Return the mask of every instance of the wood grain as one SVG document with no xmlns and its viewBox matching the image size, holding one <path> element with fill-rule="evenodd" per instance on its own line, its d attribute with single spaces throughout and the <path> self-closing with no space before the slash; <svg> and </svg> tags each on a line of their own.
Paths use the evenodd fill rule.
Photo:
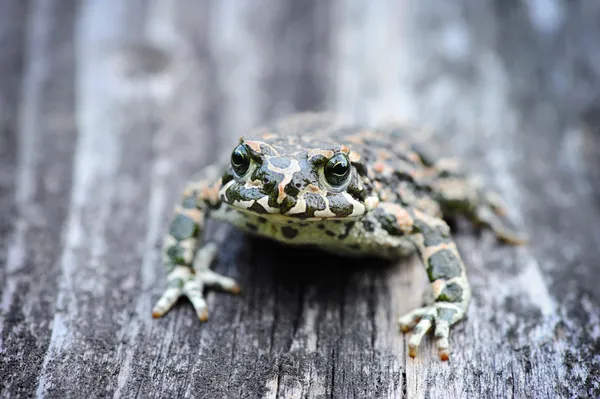
<svg viewBox="0 0 600 399">
<path fill-rule="evenodd" d="M 407 0 L 367 2 L 349 0 L 290 2 L 259 0 L 176 2 L 165 0 L 100 1 L 34 0 L 0 3 L 0 397 L 225 397 L 306 398 L 339 397 L 600 397 L 600 219 L 599 140 L 600 8 L 596 1 L 557 2 Z M 516 248 L 499 245 L 491 236 L 457 222 L 456 239 L 468 267 L 474 293 L 467 320 L 451 330 L 452 360 L 442 364 L 428 338 L 415 361 L 406 356 L 406 337 L 397 332 L 396 317 L 418 305 L 425 285 L 424 271 L 414 258 L 393 265 L 355 261 L 288 248 L 249 238 L 227 226 L 213 223 L 208 230 L 222 242 L 216 271 L 239 279 L 245 290 L 240 297 L 208 291 L 210 322 L 199 325 L 189 304 L 184 301 L 161 320 L 151 320 L 150 309 L 165 285 L 165 273 L 160 262 L 160 244 L 174 203 L 186 179 L 203 166 L 225 157 L 239 136 L 266 119 L 304 110 L 332 111 L 346 121 L 375 125 L 403 119 L 428 128 L 442 152 L 461 157 L 501 191 L 511 205 L 511 215 L 531 237 L 528 246 Z"/>
</svg>

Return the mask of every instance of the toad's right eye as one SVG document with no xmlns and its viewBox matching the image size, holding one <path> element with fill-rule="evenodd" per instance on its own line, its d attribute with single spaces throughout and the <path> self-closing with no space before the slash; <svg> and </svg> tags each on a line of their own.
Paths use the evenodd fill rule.
<svg viewBox="0 0 600 399">
<path fill-rule="evenodd" d="M 327 181 L 332 187 L 339 187 L 343 185 L 348 182 L 348 178 L 350 174 L 350 161 L 346 155 L 342 153 L 338 153 L 329 160 L 325 166 L 324 170 L 324 174 Z"/>
<path fill-rule="evenodd" d="M 239 177 L 245 175 L 249 168 L 250 164 L 250 157 L 248 151 L 244 145 L 240 143 L 234 150 L 231 155 L 231 165 L 235 173 Z"/>
</svg>

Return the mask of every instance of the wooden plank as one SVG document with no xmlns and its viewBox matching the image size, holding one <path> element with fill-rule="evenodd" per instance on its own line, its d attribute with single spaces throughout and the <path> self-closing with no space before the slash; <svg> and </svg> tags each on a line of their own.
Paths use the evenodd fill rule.
<svg viewBox="0 0 600 399">
<path fill-rule="evenodd" d="M 600 397 L 598 258 L 600 254 L 598 154 L 597 81 L 600 69 L 596 22 L 600 9 L 592 0 L 575 3 L 511 3 L 384 0 L 370 4 L 351 0 L 292 2 L 269 0 L 174 2 L 166 0 L 96 2 L 0 2 L 0 44 L 8 49 L 0 60 L 0 256 L 2 265 L 0 329 L 0 376 L 3 396 L 228 397 Z M 466 321 L 452 330 L 452 359 L 442 364 L 428 338 L 415 361 L 405 356 L 406 337 L 397 332 L 396 317 L 419 304 L 425 283 L 420 264 L 410 259 L 389 267 L 296 250 L 250 238 L 216 223 L 209 230 L 223 242 L 216 271 L 237 278 L 245 288 L 241 297 L 208 291 L 210 322 L 200 325 L 185 300 L 163 319 L 150 320 L 150 309 L 165 285 L 158 249 L 174 203 L 188 175 L 227 154 L 239 135 L 267 118 L 306 109 L 331 109 L 347 120 L 375 125 L 400 118 L 428 125 L 446 153 L 459 155 L 496 185 L 513 206 L 512 213 L 531 236 L 531 244 L 517 249 L 498 245 L 489 234 L 477 235 L 459 221 L 457 242 L 468 266 L 475 296 Z"/>
<path fill-rule="evenodd" d="M 154 219 L 146 216 L 156 210 L 158 198 L 150 190 L 150 183 L 161 175 L 160 165 L 153 165 L 153 153 L 161 123 L 153 113 L 155 103 L 161 99 L 169 88 L 169 82 L 162 81 L 169 61 L 163 52 L 144 41 L 146 14 L 141 2 L 85 2 L 79 11 L 76 35 L 77 41 L 78 78 L 77 83 L 79 137 L 74 172 L 73 193 L 70 200 L 71 211 L 61 265 L 61 284 L 59 288 L 58 307 L 66 310 L 55 315 L 53 336 L 38 383 L 37 395 L 65 396 L 73 392 L 73 387 L 82 387 L 82 394 L 97 396 L 117 394 L 122 378 L 119 374 L 120 362 L 126 361 L 128 344 L 141 326 L 129 322 L 137 319 L 137 312 L 149 312 L 146 302 L 137 302 L 141 292 L 145 292 L 153 275 L 140 268 L 149 261 L 144 250 L 146 245 L 156 246 L 143 232 L 156 232 L 155 222 L 162 216 L 157 212 Z"/>
<path fill-rule="evenodd" d="M 502 42 L 501 38 L 489 37 L 483 32 L 464 30 L 479 24 L 486 30 L 498 24 L 497 32 L 503 32 L 504 21 L 495 22 L 493 11 L 484 6 L 468 8 L 477 20 L 464 24 L 459 9 L 440 1 L 436 6 L 407 7 L 401 16 L 402 36 L 410 39 L 401 44 L 403 62 L 389 60 L 388 53 L 378 58 L 376 53 L 354 55 L 355 60 L 369 59 L 374 64 L 416 64 L 407 71 L 406 81 L 401 83 L 406 97 L 396 102 L 396 106 L 413 120 L 423 120 L 454 138 L 450 145 L 455 153 L 469 154 L 470 148 L 464 143 L 485 146 L 487 155 L 469 159 L 475 165 L 490 164 L 488 172 L 512 203 L 522 203 L 527 215 L 542 213 L 546 216 L 562 202 L 560 197 L 549 193 L 540 199 L 541 186 L 531 187 L 531 178 L 548 183 L 564 173 L 564 165 L 547 163 L 543 176 L 534 170 L 526 174 L 530 154 L 540 155 L 538 161 L 557 158 L 560 141 L 547 138 L 541 134 L 560 133 L 546 115 L 539 115 L 533 124 L 526 120 L 527 115 L 513 101 L 513 88 L 509 73 L 493 51 L 494 41 Z M 537 221 L 516 213 L 533 236 L 531 246 L 518 250 L 516 259 L 512 249 L 498 248 L 488 241 L 480 243 L 472 238 L 459 236 L 459 245 L 469 265 L 475 291 L 475 297 L 468 322 L 456 330 L 454 359 L 449 365 L 439 364 L 427 358 L 407 361 L 407 388 L 409 393 L 434 397 L 467 396 L 503 396 L 509 393 L 517 396 L 550 397 L 559 392 L 572 395 L 590 395 L 595 388 L 593 375 L 596 369 L 588 348 L 582 348 L 574 358 L 586 359 L 586 377 L 578 379 L 579 385 L 561 383 L 561 377 L 570 372 L 573 346 L 579 339 L 571 336 L 562 340 L 555 337 L 560 324 L 570 318 L 561 319 L 563 299 L 549 294 L 567 281 L 558 250 L 549 258 L 547 251 L 535 248 L 554 241 L 549 237 L 539 240 L 536 229 L 547 229 L 539 214 Z M 355 100 L 355 109 L 367 109 L 357 91 L 339 95 L 347 102 Z M 369 83 L 373 92 L 386 96 L 387 82 L 384 77 Z M 445 76 L 435 77 L 430 65 L 446 65 Z M 588 229 L 578 237 L 580 242 L 588 241 L 597 234 Z M 597 211 L 589 206 L 583 214 L 597 221 Z M 592 311 L 587 317 L 597 321 L 597 313 L 582 303 L 578 305 Z M 588 280 L 593 280 L 591 262 L 585 268 Z M 569 220 L 568 210 L 564 208 L 550 215 L 562 214 Z M 478 131 L 483 137 L 473 141 L 473 131 Z M 576 200 L 593 205 L 584 196 Z M 590 246 L 581 253 L 597 252 Z M 426 22 L 435 29 L 422 30 Z M 551 272 L 564 274 L 555 280 Z M 377 115 L 367 114 L 365 118 L 377 119 Z M 580 329 L 587 329 L 581 318 Z M 382 15 L 375 20 L 386 20 Z M 476 370 L 488 370 L 480 374 Z"/>
<path fill-rule="evenodd" d="M 13 226 L 2 235 L 8 242 L 3 269 L 1 330 L 2 395 L 32 396 L 35 391 L 35 384 L 52 331 L 51 316 L 54 312 L 61 242 L 61 230 L 67 216 L 68 196 L 71 184 L 71 160 L 76 135 L 74 119 L 72 28 L 73 24 L 72 2 L 32 2 L 28 5 L 3 2 L 0 22 L 3 28 L 3 46 L 9 59 L 3 62 L 2 79 L 4 112 L 8 112 L 2 134 L 8 155 L 2 162 L 15 160 L 17 169 L 11 168 L 14 172 L 14 190 L 3 197 L 12 204 L 8 211 Z"/>
<path fill-rule="evenodd" d="M 484 396 L 551 397 L 559 393 L 567 396 L 592 395 L 598 387 L 594 351 L 587 345 L 574 349 L 584 341 L 576 331 L 563 337 L 560 333 L 562 323 L 580 326 L 574 329 L 588 331 L 584 319 L 598 320 L 598 312 L 588 305 L 597 302 L 586 295 L 576 299 L 577 307 L 586 309 L 581 320 L 563 316 L 566 297 L 557 296 L 556 287 L 566 284 L 570 273 L 563 268 L 564 252 L 547 248 L 561 233 L 557 230 L 543 238 L 537 230 L 547 230 L 549 226 L 542 222 L 563 214 L 565 221 L 573 219 L 560 196 L 548 193 L 540 199 L 541 183 L 532 186 L 531 181 L 547 182 L 559 180 L 568 187 L 564 165 L 545 162 L 542 170 L 529 170 L 530 155 L 534 154 L 538 163 L 545 159 L 559 159 L 561 125 L 541 112 L 532 122 L 531 115 L 514 102 L 513 94 L 520 90 L 535 96 L 532 86 L 511 80 L 512 76 L 522 76 L 524 71 L 507 71 L 501 57 L 493 52 L 495 43 L 511 43 L 504 38 L 491 36 L 487 32 L 514 32 L 487 6 L 470 4 L 465 22 L 464 12 L 445 2 L 420 6 L 415 3 L 390 17 L 401 21 L 396 37 L 401 38 L 396 60 L 389 53 L 381 54 L 366 45 L 363 53 L 348 56 L 354 60 L 368 60 L 375 65 L 413 65 L 405 71 L 400 86 L 405 89 L 393 106 L 410 119 L 426 121 L 442 133 L 453 138 L 448 147 L 456 154 L 471 154 L 470 163 L 487 169 L 487 174 L 514 204 L 520 204 L 524 211 L 514 215 L 524 223 L 532 238 L 530 246 L 516 250 L 496 247 L 491 241 L 459 236 L 459 245 L 469 266 L 475 292 L 468 321 L 454 331 L 454 359 L 447 365 L 435 362 L 434 358 L 421 357 L 406 363 L 408 395 L 442 397 Z M 368 112 L 370 103 L 364 101 L 359 89 L 340 94 L 349 112 L 366 109 L 363 119 L 378 120 L 378 111 Z M 586 222 L 571 222 L 579 243 L 590 242 L 597 234 L 589 222 L 586 232 L 579 231 Z M 385 98 L 390 86 L 384 75 L 366 84 L 379 96 Z M 597 211 L 589 197 L 573 195 L 572 200 L 588 205 L 582 215 L 598 221 Z M 583 361 L 583 378 L 572 375 L 574 358 Z M 592 262 L 586 262 L 584 280 L 594 281 Z M 375 29 L 366 20 L 372 10 L 355 11 L 364 17 L 359 23 Z M 539 71 L 547 59 L 540 57 L 536 64 L 525 66 Z M 537 101 L 555 101 L 554 107 L 562 106 L 560 98 L 547 99 L 538 94 Z M 444 75 L 435 76 L 435 65 L 444 65 Z M 564 384 L 562 378 L 570 374 L 575 383 Z M 587 246 L 580 253 L 596 253 L 597 249 Z M 486 148 L 485 153 L 469 148 L 469 144 Z M 514 54 L 519 59 L 532 61 L 525 53 Z M 377 22 L 386 21 L 388 14 L 374 17 Z M 360 26 L 354 29 L 366 29 L 367 43 L 372 43 L 367 28 Z M 393 24 L 385 24 L 379 30 L 393 30 Z M 369 76 L 358 65 L 358 76 Z M 349 78 L 357 87 L 361 79 Z M 343 38 L 360 36 L 342 33 Z M 577 191 L 571 180 L 571 192 Z M 389 48 L 383 38 L 382 48 Z M 588 335 L 588 345 L 595 340 Z M 579 179 L 582 171 L 575 171 Z"/>
</svg>

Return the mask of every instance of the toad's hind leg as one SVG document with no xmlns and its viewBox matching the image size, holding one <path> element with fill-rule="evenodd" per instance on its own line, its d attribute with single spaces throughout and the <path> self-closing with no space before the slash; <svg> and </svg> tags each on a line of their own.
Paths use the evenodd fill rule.
<svg viewBox="0 0 600 399">
<path fill-rule="evenodd" d="M 433 166 L 436 177 L 430 182 L 435 198 L 441 205 L 444 215 L 449 216 L 463 215 L 467 217 L 475 224 L 490 229 L 501 240 L 507 243 L 516 245 L 526 243 L 526 238 L 516 230 L 511 222 L 507 217 L 507 207 L 499 194 L 485 186 L 480 179 L 467 176 L 460 168 L 459 162 L 454 159 L 442 159 Z"/>
</svg>

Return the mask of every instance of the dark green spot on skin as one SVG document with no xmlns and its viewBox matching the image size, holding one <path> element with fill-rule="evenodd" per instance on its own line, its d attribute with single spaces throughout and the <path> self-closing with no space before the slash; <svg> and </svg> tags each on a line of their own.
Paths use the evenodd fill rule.
<svg viewBox="0 0 600 399">
<path fill-rule="evenodd" d="M 375 229 L 375 224 L 370 220 L 366 219 L 362 221 L 362 222 L 364 230 L 368 232 L 373 232 Z"/>
<path fill-rule="evenodd" d="M 364 176 L 368 175 L 367 174 L 367 168 L 365 163 L 361 162 L 356 162 L 358 163 L 353 163 L 353 165 L 356 169 L 359 175 Z"/>
<path fill-rule="evenodd" d="M 351 231 L 355 224 L 355 222 L 347 222 L 344 227 L 344 232 L 338 236 L 338 239 L 342 240 L 348 237 Z"/>
<path fill-rule="evenodd" d="M 327 198 L 329 202 L 330 209 L 335 215 L 339 217 L 343 217 L 347 216 L 351 214 L 353 210 L 353 206 L 340 194 L 328 194 Z"/>
<path fill-rule="evenodd" d="M 259 146 L 261 153 L 269 156 L 273 156 L 276 155 L 271 149 L 270 147 L 265 145 L 261 143 Z"/>
<path fill-rule="evenodd" d="M 290 182 L 287 186 L 286 184 L 285 192 L 291 195 L 297 195 L 299 190 L 304 190 L 310 183 L 317 186 L 319 185 L 318 180 L 319 180 L 317 172 L 318 168 L 317 168 L 311 163 L 304 159 L 299 161 L 300 170 L 294 173 Z"/>
<path fill-rule="evenodd" d="M 176 240 L 181 241 L 188 238 L 196 237 L 198 229 L 197 225 L 192 219 L 185 215 L 179 213 L 175 218 L 172 223 L 170 229 L 170 233 Z"/>
<path fill-rule="evenodd" d="M 185 263 L 183 258 L 185 251 L 183 248 L 176 245 L 174 245 L 167 249 L 166 253 L 169 258 L 172 262 L 172 263 L 176 265 L 180 265 Z"/>
<path fill-rule="evenodd" d="M 311 163 L 317 168 L 325 164 L 328 160 L 327 158 L 320 154 L 317 154 L 311 158 Z"/>
<path fill-rule="evenodd" d="M 260 164 L 254 171 L 251 176 L 251 180 L 260 180 L 263 184 L 263 193 L 268 194 L 270 202 L 276 200 L 278 193 L 276 188 L 279 183 L 284 180 L 284 175 L 280 173 L 272 171 L 268 168 L 268 164 Z"/>
<path fill-rule="evenodd" d="M 314 211 L 323 210 L 326 208 L 326 204 L 323 198 L 319 195 L 312 193 L 304 193 L 304 197 L 307 207 L 306 213 L 310 215 L 314 215 Z"/>
<path fill-rule="evenodd" d="M 241 184 L 234 184 L 226 190 L 227 197 L 232 204 L 235 201 L 240 201 L 257 200 L 264 196 L 259 189 L 254 187 L 248 188 Z"/>
<path fill-rule="evenodd" d="M 427 271 L 429 279 L 432 282 L 438 279 L 442 279 L 447 280 L 461 275 L 462 266 L 461 262 L 451 250 L 444 249 L 432 254 L 428 260 L 428 266 Z"/>
<path fill-rule="evenodd" d="M 258 214 L 266 214 L 267 212 L 265 208 L 261 205 L 255 202 L 247 209 L 251 212 Z"/>
<path fill-rule="evenodd" d="M 246 226 L 249 230 L 256 231 L 258 230 L 258 226 L 251 223 L 246 223 Z"/>
<path fill-rule="evenodd" d="M 415 183 L 414 182 L 414 178 L 412 174 L 414 171 L 406 166 L 404 164 L 403 167 L 407 170 L 396 170 L 393 175 L 396 179 L 394 180 L 401 182 Z"/>
<path fill-rule="evenodd" d="M 333 237 L 336 235 L 334 232 L 327 230 L 325 232 L 328 236 Z"/>
<path fill-rule="evenodd" d="M 223 186 L 227 184 L 229 182 L 234 179 L 233 173 L 232 173 L 229 171 L 227 171 L 223 176 L 221 180 L 222 180 L 222 184 Z"/>
<path fill-rule="evenodd" d="M 280 211 L 281 213 L 285 213 L 291 209 L 295 206 L 297 201 L 295 197 L 289 196 L 287 196 L 282 202 L 279 206 Z M 276 205 L 272 205 L 272 206 L 277 207 Z"/>
<path fill-rule="evenodd" d="M 391 235 L 396 236 L 404 235 L 402 231 L 399 227 L 395 216 L 390 214 L 379 208 L 374 211 L 374 215 L 379 222 L 382 228 Z"/>
<path fill-rule="evenodd" d="M 299 188 L 296 186 L 292 184 L 287 184 L 284 189 L 284 191 L 287 195 L 295 197 L 297 196 L 299 192 Z"/>
<path fill-rule="evenodd" d="M 168 288 L 182 288 L 184 283 L 183 284 L 183 280 L 180 278 L 175 278 L 171 280 L 170 280 L 167 285 Z"/>
<path fill-rule="evenodd" d="M 257 218 L 258 222 L 263 224 L 267 222 L 267 219 L 263 217 L 259 217 Z"/>
<path fill-rule="evenodd" d="M 444 243 L 448 243 L 452 241 L 452 239 L 449 230 L 443 226 L 430 226 L 426 224 L 418 219 L 415 219 L 415 226 L 417 230 L 423 234 L 424 238 L 424 242 L 425 246 L 433 246 L 438 245 Z"/>
<path fill-rule="evenodd" d="M 196 199 L 194 196 L 190 196 L 183 199 L 181 206 L 185 209 L 194 209 L 196 206 Z"/>
<path fill-rule="evenodd" d="M 291 159 L 287 157 L 272 157 L 274 158 L 270 158 L 270 163 L 276 167 L 282 169 L 288 168 L 291 164 Z"/>
<path fill-rule="evenodd" d="M 325 225 L 321 224 L 319 224 L 318 223 L 317 228 L 321 230 L 325 229 Z"/>
<path fill-rule="evenodd" d="M 295 238 L 298 234 L 298 230 L 288 226 L 285 226 L 281 228 L 281 231 L 284 237 L 290 239 L 291 239 Z"/>
<path fill-rule="evenodd" d="M 350 195 L 358 201 L 361 202 L 365 200 L 367 193 L 364 187 L 361 190 L 359 183 L 358 178 L 356 174 L 354 174 L 351 179 L 350 182 L 347 187 L 346 190 Z"/>
<path fill-rule="evenodd" d="M 460 302 L 462 299 L 463 290 L 461 286 L 455 283 L 451 283 L 446 286 L 436 301 L 456 302 Z"/>
</svg>

